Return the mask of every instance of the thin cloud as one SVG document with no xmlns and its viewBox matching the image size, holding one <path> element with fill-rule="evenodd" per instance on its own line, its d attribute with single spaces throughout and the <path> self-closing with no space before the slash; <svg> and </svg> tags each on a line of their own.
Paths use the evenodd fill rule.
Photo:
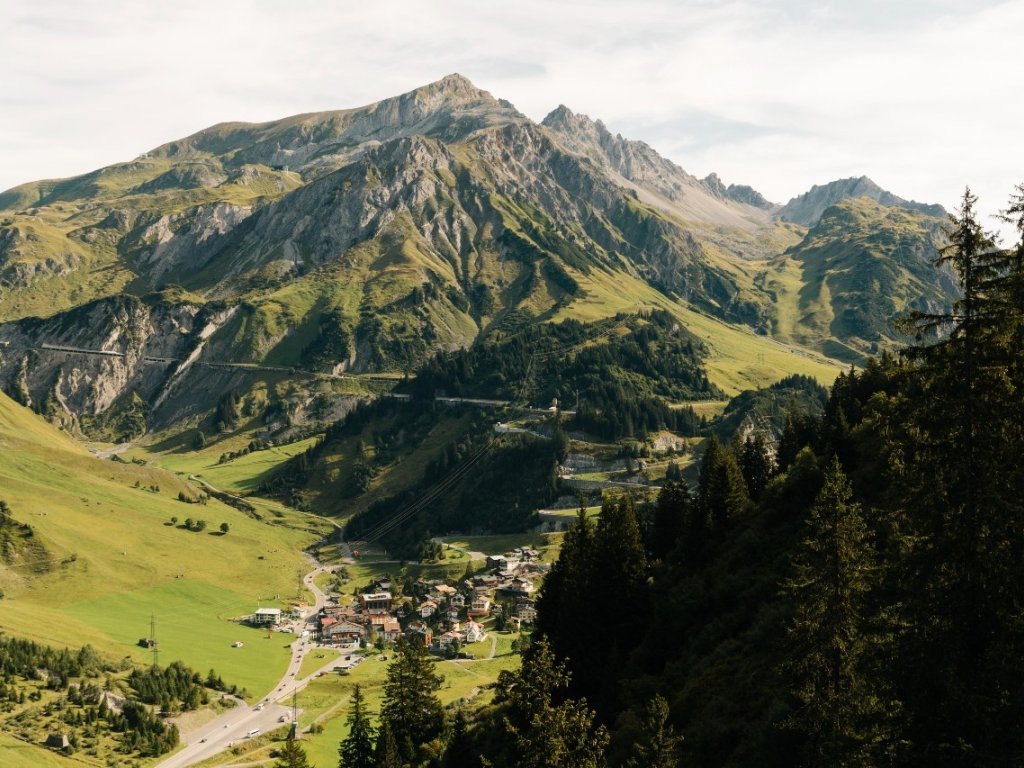
<svg viewBox="0 0 1024 768">
<path fill-rule="evenodd" d="M 272 119 L 296 113 L 359 106 L 459 71 L 537 120 L 559 103 L 603 120 L 612 131 L 646 141 L 697 176 L 716 171 L 728 182 L 747 183 L 779 202 L 832 178 L 865 173 L 902 196 L 952 205 L 966 182 L 977 189 L 987 210 L 997 210 L 1024 170 L 1013 165 L 1024 108 L 1017 97 L 1018 41 L 1024 38 L 1024 1 L 932 0 L 834 2 L 670 0 L 523 2 L 500 7 L 461 0 L 439 4 L 403 0 L 373 4 L 331 4 L 302 0 L 285 5 L 267 0 L 183 1 L 169 4 L 0 0 L 0 11 L 9 22 L 0 31 L 0 66 L 6 77 L 0 116 L 0 189 L 41 177 L 72 175 L 123 159 L 219 121 Z"/>
</svg>

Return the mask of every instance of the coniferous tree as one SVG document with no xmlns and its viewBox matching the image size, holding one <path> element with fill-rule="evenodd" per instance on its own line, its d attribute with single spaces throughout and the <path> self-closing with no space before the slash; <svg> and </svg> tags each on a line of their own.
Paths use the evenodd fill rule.
<svg viewBox="0 0 1024 768">
<path fill-rule="evenodd" d="M 774 471 L 774 464 L 768 444 L 763 433 L 756 430 L 752 435 L 747 437 L 742 444 L 740 452 L 740 466 L 751 499 L 756 500 L 760 498 Z"/>
<path fill-rule="evenodd" d="M 807 766 L 869 766 L 868 751 L 873 742 L 872 727 L 878 708 L 878 697 L 868 665 L 871 639 L 864 626 L 873 567 L 872 552 L 859 505 L 852 500 L 852 490 L 836 458 L 825 472 L 824 483 L 806 521 L 807 535 L 793 559 L 793 576 L 785 584 L 785 590 L 795 605 L 794 618 L 789 628 L 791 657 L 786 665 L 786 675 L 796 683 L 793 692 L 801 704 L 789 721 L 792 727 L 807 737 Z"/>
<path fill-rule="evenodd" d="M 594 526 L 586 514 L 582 501 L 577 517 L 565 533 L 559 557 L 543 583 L 537 604 L 537 630 L 546 637 L 559 655 L 563 657 L 576 658 L 581 638 L 578 629 L 580 622 L 585 621 L 587 606 L 584 599 L 590 592 L 589 579 L 593 560 Z"/>
<path fill-rule="evenodd" d="M 716 468 L 721 460 L 721 455 L 724 449 L 716 435 L 712 434 L 706 440 L 699 471 L 699 478 L 697 496 L 697 503 L 706 518 L 710 515 L 712 483 Z"/>
<path fill-rule="evenodd" d="M 747 509 L 750 503 L 746 483 L 734 453 L 726 448 L 720 448 L 715 462 L 711 468 L 711 475 L 709 479 L 706 503 L 707 516 L 712 537 L 720 540 L 732 525 Z"/>
<path fill-rule="evenodd" d="M 663 560 L 678 544 L 683 535 L 687 520 L 691 513 L 692 499 L 685 481 L 667 481 L 659 493 L 656 501 L 653 520 L 650 531 L 648 549 L 654 559 Z"/>
<path fill-rule="evenodd" d="M 679 752 L 682 738 L 677 735 L 673 727 L 667 723 L 669 712 L 668 702 L 659 694 L 655 694 L 648 703 L 642 729 L 633 749 L 633 753 L 626 764 L 627 768 L 676 768 L 680 765 Z"/>
<path fill-rule="evenodd" d="M 564 664 L 557 661 L 546 639 L 542 638 L 533 644 L 524 658 L 521 669 L 515 673 L 504 671 L 499 674 L 496 701 L 506 706 L 505 728 L 512 738 L 513 756 L 511 763 L 524 768 L 599 768 L 604 765 L 604 752 L 609 740 L 606 728 L 595 724 L 595 713 L 587 705 L 586 700 L 569 699 L 555 704 L 556 693 L 568 686 L 570 678 Z"/>
<path fill-rule="evenodd" d="M 472 742 L 469 737 L 467 720 L 461 706 L 455 713 L 443 760 L 443 768 L 480 768 L 480 760 L 473 748 Z"/>
<path fill-rule="evenodd" d="M 374 754 L 374 768 L 402 768 L 402 761 L 398 745 L 390 726 L 386 720 L 382 720 L 377 737 Z"/>
<path fill-rule="evenodd" d="M 416 748 L 440 735 L 444 722 L 442 705 L 436 693 L 443 681 L 443 676 L 437 675 L 423 645 L 402 638 L 398 641 L 392 661 L 387 670 L 387 677 L 384 687 L 384 698 L 381 711 L 381 721 L 387 723 L 403 757 L 407 760 L 413 759 Z"/>
<path fill-rule="evenodd" d="M 292 738 L 288 738 L 281 750 L 277 761 L 274 768 L 312 768 L 307 755 L 305 751 L 298 741 Z"/>
<path fill-rule="evenodd" d="M 898 680 L 905 708 L 906 763 L 920 765 L 961 765 L 983 754 L 991 764 L 1013 764 L 1024 751 L 1024 738 L 1012 724 L 1024 716 L 1024 700 L 1007 692 L 1024 690 L 1024 671 L 1013 659 L 1024 638 L 1024 606 L 1018 587 L 1024 575 L 1024 483 L 1018 463 L 1006 459 L 1020 453 L 1020 390 L 1013 380 L 1021 351 L 1005 346 L 1013 335 L 1012 283 L 1013 259 L 995 247 L 975 218 L 975 197 L 967 190 L 947 232 L 950 243 L 941 256 L 958 274 L 964 292 L 951 313 L 915 316 L 920 338 L 933 341 L 910 349 L 905 396 L 890 422 L 892 452 L 900 468 L 894 495 L 906 552 L 894 565 L 897 581 L 914 589 L 899 606 L 902 626 L 893 677 Z"/>
<path fill-rule="evenodd" d="M 350 700 L 350 710 L 347 720 L 349 728 L 349 734 L 341 743 L 339 749 L 339 768 L 374 768 L 374 731 L 367 713 L 361 687 L 357 682 Z"/>
</svg>

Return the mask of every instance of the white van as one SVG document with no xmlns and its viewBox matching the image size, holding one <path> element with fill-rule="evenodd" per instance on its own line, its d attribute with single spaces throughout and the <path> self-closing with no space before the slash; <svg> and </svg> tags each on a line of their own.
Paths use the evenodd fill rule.
<svg viewBox="0 0 1024 768">
<path fill-rule="evenodd" d="M 258 728 L 251 730 L 247 732 L 247 738 L 253 738 L 259 735 L 262 731 Z"/>
</svg>

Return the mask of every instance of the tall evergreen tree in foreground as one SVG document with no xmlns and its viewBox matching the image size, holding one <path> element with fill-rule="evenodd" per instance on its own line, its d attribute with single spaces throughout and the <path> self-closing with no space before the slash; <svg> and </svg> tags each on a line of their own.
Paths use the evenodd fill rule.
<svg viewBox="0 0 1024 768">
<path fill-rule="evenodd" d="M 443 768 L 479 768 L 480 760 L 474 749 L 468 734 L 468 726 L 464 710 L 460 706 L 454 717 L 443 760 Z"/>
<path fill-rule="evenodd" d="M 397 742 L 388 722 L 383 720 L 379 729 L 374 754 L 373 768 L 402 768 L 402 761 Z"/>
<path fill-rule="evenodd" d="M 381 714 L 381 722 L 386 722 L 398 746 L 399 751 L 405 760 L 412 760 L 418 747 L 440 735 L 444 724 L 442 705 L 436 693 L 443 681 L 443 677 L 434 673 L 433 665 L 422 644 L 409 642 L 403 638 L 398 641 L 392 661 L 387 670 Z"/>
<path fill-rule="evenodd" d="M 595 713 L 588 706 L 585 699 L 568 699 L 556 704 L 556 696 L 569 685 L 569 675 L 563 662 L 557 661 L 546 639 L 542 638 L 531 646 L 518 673 L 501 671 L 497 685 L 496 702 L 505 705 L 504 727 L 512 739 L 510 756 L 507 764 L 525 768 L 602 768 L 609 735 L 604 727 L 595 724 Z"/>
<path fill-rule="evenodd" d="M 339 768 L 374 768 L 374 730 L 371 724 L 360 685 L 356 683 L 350 702 L 350 710 L 347 720 L 349 728 L 349 734 L 341 743 L 339 749 Z"/>
<path fill-rule="evenodd" d="M 795 605 L 794 617 L 789 629 L 791 657 L 786 665 L 786 676 L 794 682 L 794 693 L 800 703 L 790 724 L 807 737 L 807 766 L 848 766 L 869 765 L 868 750 L 872 740 L 871 728 L 878 706 L 868 665 L 870 637 L 864 627 L 873 568 L 872 552 L 859 505 L 852 501 L 852 489 L 835 457 L 825 472 L 824 483 L 806 521 L 807 535 L 793 559 L 793 575 L 784 586 Z"/>
<path fill-rule="evenodd" d="M 667 722 L 669 714 L 668 702 L 660 694 L 655 694 L 647 705 L 643 727 L 633 750 L 633 754 L 626 763 L 626 768 L 676 768 L 680 765 L 679 752 L 682 739 Z"/>
<path fill-rule="evenodd" d="M 982 230 L 974 211 L 976 200 L 968 189 L 951 223 L 943 260 L 954 267 L 963 284 L 963 295 L 950 315 L 918 317 L 922 330 L 940 329 L 938 341 L 909 350 L 910 365 L 905 395 L 892 419 L 893 453 L 899 460 L 895 486 L 896 518 L 907 545 L 905 554 L 893 565 L 900 581 L 914 592 L 900 606 L 905 631 L 900 634 L 899 659 L 893 670 L 908 712 L 905 740 L 916 747 L 906 759 L 920 765 L 960 765 L 984 758 L 993 765 L 1019 763 L 1024 743 L 1015 724 L 1024 718 L 1024 671 L 1017 660 L 1024 641 L 1024 605 L 1019 592 L 1024 575 L 1023 482 L 1017 463 L 1008 459 L 1021 451 L 1020 389 L 1014 385 L 1014 365 L 1022 352 L 1005 347 L 1017 316 L 1008 300 L 1012 263 Z"/>
</svg>

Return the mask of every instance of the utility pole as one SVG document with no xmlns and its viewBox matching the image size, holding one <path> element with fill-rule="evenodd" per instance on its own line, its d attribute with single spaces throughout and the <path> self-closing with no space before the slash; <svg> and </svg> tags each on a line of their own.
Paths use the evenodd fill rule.
<svg viewBox="0 0 1024 768">
<path fill-rule="evenodd" d="M 155 614 L 151 614 L 150 628 L 149 645 L 152 651 L 153 661 L 153 666 L 158 666 L 159 653 L 156 635 L 156 627 Z"/>
<path fill-rule="evenodd" d="M 297 690 L 293 688 L 292 717 L 292 721 L 288 738 L 291 740 L 297 739 L 298 735 L 297 706 Z"/>
</svg>

